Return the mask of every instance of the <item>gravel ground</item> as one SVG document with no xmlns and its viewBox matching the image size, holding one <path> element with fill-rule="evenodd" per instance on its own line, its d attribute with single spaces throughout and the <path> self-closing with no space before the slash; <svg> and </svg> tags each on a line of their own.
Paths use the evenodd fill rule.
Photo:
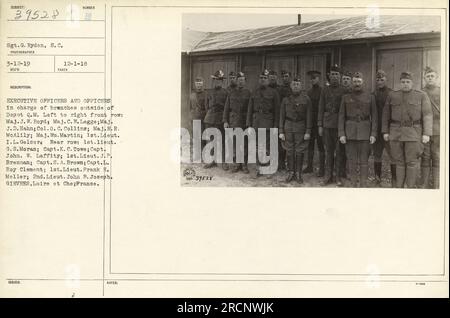
<svg viewBox="0 0 450 318">
<path fill-rule="evenodd" d="M 231 170 L 226 171 L 222 169 L 221 165 L 207 169 L 204 168 L 204 164 L 181 164 L 181 185 L 185 186 L 216 187 L 321 187 L 320 182 L 322 178 L 317 177 L 318 166 L 318 162 L 314 162 L 314 173 L 306 174 L 302 175 L 304 181 L 303 184 L 299 184 L 295 181 L 288 183 L 285 182 L 287 172 L 284 170 L 271 175 L 262 175 L 254 178 L 254 169 L 249 165 L 250 174 L 245 174 L 241 171 L 232 174 Z M 391 188 L 389 159 L 385 156 L 383 162 L 383 166 L 381 187 L 386 188 Z M 372 156 L 369 161 L 369 179 L 367 184 L 369 188 L 378 187 L 375 183 L 374 179 L 373 164 Z M 187 171 L 193 171 L 188 168 L 195 170 L 195 177 L 190 180 L 182 175 Z M 349 179 L 343 179 L 344 186 L 349 186 Z M 325 186 L 328 188 L 336 187 L 335 183 Z M 315 159 L 319 157 L 316 154 Z"/>
</svg>

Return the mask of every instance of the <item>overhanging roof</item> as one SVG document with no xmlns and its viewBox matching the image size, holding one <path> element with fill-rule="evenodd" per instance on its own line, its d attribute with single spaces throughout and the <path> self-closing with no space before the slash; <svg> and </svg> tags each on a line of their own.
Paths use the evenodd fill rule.
<svg viewBox="0 0 450 318">
<path fill-rule="evenodd" d="M 191 52 L 199 52 L 223 50 L 232 50 L 246 48 L 302 44 L 361 39 L 386 37 L 410 34 L 433 33 L 440 33 L 440 16 L 376 16 L 371 18 L 368 16 L 356 16 L 354 17 L 331 20 L 327 20 L 291 25 L 223 32 L 211 32 L 206 34 L 205 37 L 192 47 Z"/>
</svg>

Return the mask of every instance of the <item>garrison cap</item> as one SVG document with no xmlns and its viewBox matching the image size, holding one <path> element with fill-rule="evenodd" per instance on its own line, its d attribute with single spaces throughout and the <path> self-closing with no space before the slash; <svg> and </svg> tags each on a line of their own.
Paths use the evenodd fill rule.
<svg viewBox="0 0 450 318">
<path fill-rule="evenodd" d="M 245 77 L 245 74 L 244 73 L 240 71 L 241 72 L 238 72 L 236 76 L 238 77 L 236 78 Z"/>
<path fill-rule="evenodd" d="M 313 78 L 321 75 L 321 72 L 315 70 L 311 70 L 306 73 L 306 74 L 312 77 Z"/>
<path fill-rule="evenodd" d="M 336 64 L 332 66 L 331 65 L 330 71 L 339 72 L 340 74 L 341 70 L 340 67 Z"/>
<path fill-rule="evenodd" d="M 212 74 L 211 77 L 214 79 L 221 80 L 225 79 L 225 78 L 224 74 L 222 70 L 219 70 L 215 72 L 213 76 Z"/>
<path fill-rule="evenodd" d="M 378 70 L 376 74 L 376 78 L 381 78 L 386 77 L 386 73 L 382 70 Z"/>
<path fill-rule="evenodd" d="M 286 75 L 290 76 L 291 75 L 289 71 L 283 70 L 282 69 L 281 74 L 282 76 Z"/>
<path fill-rule="evenodd" d="M 236 77 L 236 75 L 237 77 L 236 72 L 232 71 L 229 73 L 229 77 Z"/>
<path fill-rule="evenodd" d="M 406 72 L 402 72 L 400 76 L 400 79 L 408 79 L 412 80 L 412 73 L 408 71 L 404 71 Z"/>
<path fill-rule="evenodd" d="M 261 72 L 260 76 L 268 76 L 269 75 L 269 71 L 266 69 L 265 69 Z"/>
<path fill-rule="evenodd" d="M 434 69 L 428 66 L 427 65 L 424 71 L 424 75 L 428 74 L 429 73 L 433 73 L 431 72 L 437 73 Z"/>
<path fill-rule="evenodd" d="M 198 76 L 195 78 L 195 82 L 203 82 L 204 81 L 202 77 Z"/>
<path fill-rule="evenodd" d="M 270 70 L 268 75 L 275 75 L 276 77 L 277 73 L 277 72 L 273 70 Z"/>
<path fill-rule="evenodd" d="M 301 82 L 301 80 L 300 76 L 296 75 L 295 75 L 292 80 L 292 82 Z"/>
<path fill-rule="evenodd" d="M 360 72 L 354 72 L 352 77 L 355 78 L 361 78 L 362 79 L 363 78 L 363 74 Z"/>
<path fill-rule="evenodd" d="M 353 77 L 353 74 L 349 71 L 344 71 L 342 75 L 342 76 Z"/>
</svg>

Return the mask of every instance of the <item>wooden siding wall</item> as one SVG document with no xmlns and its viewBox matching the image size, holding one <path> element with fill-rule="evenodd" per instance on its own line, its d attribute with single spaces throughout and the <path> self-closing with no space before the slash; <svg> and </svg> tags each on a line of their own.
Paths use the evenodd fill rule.
<svg viewBox="0 0 450 318">
<path fill-rule="evenodd" d="M 258 76 L 263 68 L 272 69 L 280 74 L 281 70 L 287 70 L 297 74 L 304 80 L 306 90 L 311 86 L 305 72 L 315 69 L 322 72 L 322 85 L 326 84 L 327 78 L 326 74 L 332 64 L 340 62 L 341 68 L 352 72 L 361 71 L 364 76 L 366 89 L 372 91 L 376 85 L 374 79 L 376 70 L 382 68 L 388 75 L 388 84 L 391 88 L 398 89 L 400 73 L 406 70 L 413 72 L 415 89 L 420 89 L 423 85 L 423 69 L 427 65 L 440 70 L 440 53 L 439 40 L 433 39 L 431 40 L 395 42 L 375 44 L 370 43 L 336 46 L 329 48 L 305 49 L 292 49 L 288 50 L 282 49 L 268 53 L 260 50 L 252 53 L 236 53 L 217 55 L 209 55 L 194 57 L 187 57 L 182 60 L 182 84 L 185 88 L 182 92 L 182 99 L 188 97 L 193 85 L 193 81 L 196 76 L 202 76 L 205 81 L 205 88 L 212 88 L 211 76 L 217 69 L 222 69 L 227 76 L 230 71 L 243 71 L 246 75 L 248 89 L 253 90 L 258 86 Z M 188 107 L 188 103 L 182 101 L 182 107 Z M 182 120 L 187 113 L 182 110 Z M 225 86 L 229 85 L 227 79 Z M 278 80 L 281 84 L 281 76 Z"/>
</svg>

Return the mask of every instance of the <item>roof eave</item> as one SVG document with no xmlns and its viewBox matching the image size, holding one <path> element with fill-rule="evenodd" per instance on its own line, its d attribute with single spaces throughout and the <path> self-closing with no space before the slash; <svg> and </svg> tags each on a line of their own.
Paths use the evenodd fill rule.
<svg viewBox="0 0 450 318">
<path fill-rule="evenodd" d="M 188 54 L 194 56 L 211 55 L 228 54 L 249 52 L 272 51 L 280 49 L 293 49 L 303 47 L 316 47 L 333 46 L 355 44 L 361 44 L 385 42 L 428 39 L 440 38 L 440 32 L 428 32 L 426 33 L 415 33 L 396 35 L 351 39 L 339 39 L 330 41 L 314 42 L 298 43 L 294 44 L 274 45 L 267 46 L 247 47 L 232 49 L 206 50 L 207 51 L 192 51 Z"/>
</svg>

